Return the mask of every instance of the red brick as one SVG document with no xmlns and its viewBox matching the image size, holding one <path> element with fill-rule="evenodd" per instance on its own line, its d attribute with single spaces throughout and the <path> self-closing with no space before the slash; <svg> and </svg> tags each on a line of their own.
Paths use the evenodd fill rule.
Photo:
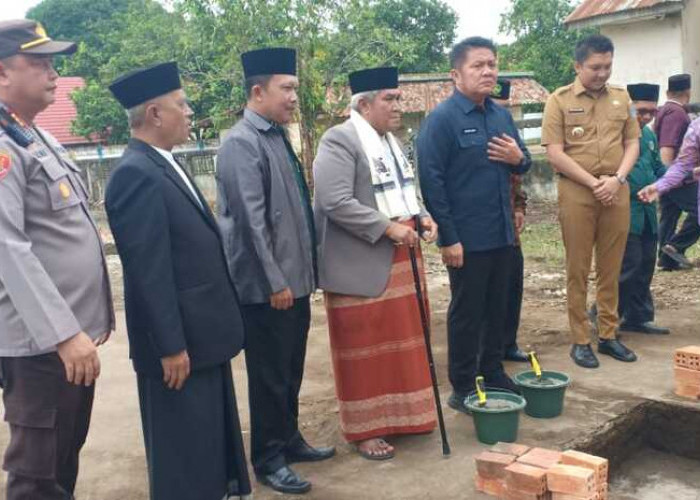
<svg viewBox="0 0 700 500">
<path fill-rule="evenodd" d="M 700 346 L 688 346 L 676 350 L 674 358 L 676 367 L 681 367 L 693 370 L 700 371 Z"/>
<path fill-rule="evenodd" d="M 497 442 L 489 451 L 500 453 L 512 455 L 519 457 L 530 451 L 531 447 L 522 444 L 514 443 L 509 443 Z"/>
<path fill-rule="evenodd" d="M 515 490 L 511 490 L 507 486 L 504 499 L 507 500 L 551 500 L 551 492 L 545 492 L 541 494 L 537 494 Z"/>
<path fill-rule="evenodd" d="M 481 477 L 477 474 L 475 477 L 475 488 L 479 491 L 495 497 L 501 498 L 505 497 L 506 491 L 505 481 L 501 479 L 489 479 Z"/>
<path fill-rule="evenodd" d="M 543 494 L 547 491 L 546 470 L 521 463 L 516 462 L 505 468 L 505 473 L 506 485 L 509 490 L 514 490 L 539 495 Z"/>
<path fill-rule="evenodd" d="M 675 381 L 683 384 L 700 386 L 700 371 L 681 367 L 674 367 L 674 373 Z"/>
<path fill-rule="evenodd" d="M 558 451 L 540 448 L 533 448 L 532 450 L 517 459 L 518 462 L 542 468 L 547 469 L 560 462 L 561 456 L 561 452 Z"/>
<path fill-rule="evenodd" d="M 476 468 L 479 475 L 486 479 L 504 479 L 505 475 L 504 468 L 514 462 L 516 456 L 484 451 L 475 457 Z"/>
<path fill-rule="evenodd" d="M 675 394 L 681 397 L 693 399 L 700 399 L 700 387 L 695 385 L 689 385 L 677 382 L 675 384 Z"/>
<path fill-rule="evenodd" d="M 595 477 L 594 472 L 589 469 L 577 466 L 559 464 L 550 468 L 547 472 L 547 484 L 550 491 L 586 497 L 595 496 L 597 492 Z"/>
<path fill-rule="evenodd" d="M 568 450 L 563 453 L 561 459 L 561 464 L 579 466 L 593 470 L 595 474 L 596 484 L 597 487 L 607 483 L 608 479 L 609 463 L 607 459 L 574 450 Z"/>
<path fill-rule="evenodd" d="M 608 490 L 608 484 L 607 482 L 602 485 L 598 487 L 598 499 L 601 500 L 608 500 L 609 495 Z"/>
<path fill-rule="evenodd" d="M 551 500 L 601 500 L 597 494 L 594 494 L 590 496 L 581 496 L 555 492 L 551 492 Z"/>
</svg>

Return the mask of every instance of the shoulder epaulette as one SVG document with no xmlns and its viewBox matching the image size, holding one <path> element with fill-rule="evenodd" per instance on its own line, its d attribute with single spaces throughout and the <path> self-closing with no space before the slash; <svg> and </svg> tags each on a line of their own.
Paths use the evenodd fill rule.
<svg viewBox="0 0 700 500">
<path fill-rule="evenodd" d="M 559 95 L 568 91 L 572 89 L 573 87 L 573 83 L 559 88 L 554 91 L 553 94 L 554 95 Z"/>
</svg>

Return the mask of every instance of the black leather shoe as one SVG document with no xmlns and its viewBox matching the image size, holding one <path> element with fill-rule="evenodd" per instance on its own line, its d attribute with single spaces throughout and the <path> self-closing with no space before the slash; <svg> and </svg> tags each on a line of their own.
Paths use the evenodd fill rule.
<svg viewBox="0 0 700 500">
<path fill-rule="evenodd" d="M 683 270 L 692 269 L 693 267 L 692 263 L 681 253 L 677 249 L 671 245 L 664 245 L 660 251 L 678 264 L 678 268 Z"/>
<path fill-rule="evenodd" d="M 637 360 L 636 354 L 625 346 L 617 339 L 605 339 L 603 340 L 599 340 L 598 345 L 598 351 L 599 353 L 608 355 L 620 361 L 627 362 L 633 362 Z"/>
<path fill-rule="evenodd" d="M 285 458 L 288 463 L 313 462 L 323 461 L 332 457 L 335 455 L 336 451 L 334 447 L 325 447 L 315 448 L 311 446 L 302 439 L 300 439 L 297 445 L 292 448 L 285 451 Z"/>
<path fill-rule="evenodd" d="M 520 349 L 517 345 L 516 345 L 506 350 L 504 357 L 505 360 L 519 362 L 528 362 L 529 359 L 526 353 Z"/>
<path fill-rule="evenodd" d="M 656 335 L 667 335 L 671 333 L 670 329 L 664 327 L 660 327 L 656 325 L 651 322 L 645 322 L 640 324 L 631 324 L 625 323 L 620 325 L 620 331 L 626 331 L 633 332 Z"/>
<path fill-rule="evenodd" d="M 585 368 L 595 368 L 599 367 L 599 362 L 589 344 L 573 344 L 570 354 L 571 359 L 578 365 Z"/>
<path fill-rule="evenodd" d="M 449 407 L 455 410 L 469 415 L 471 413 L 467 406 L 465 402 L 467 395 L 455 392 L 453 392 L 449 397 L 447 403 Z"/>
<path fill-rule="evenodd" d="M 297 475 L 289 466 L 284 466 L 273 473 L 264 475 L 260 474 L 256 474 L 257 481 L 262 484 L 268 486 L 274 490 L 282 493 L 293 494 L 301 494 L 306 493 L 311 490 L 311 483 Z"/>
<path fill-rule="evenodd" d="M 513 380 L 505 373 L 502 373 L 493 377 L 486 377 L 485 382 L 486 388 L 492 390 L 497 390 L 502 389 L 516 394 L 520 394 L 520 390 Z"/>
</svg>

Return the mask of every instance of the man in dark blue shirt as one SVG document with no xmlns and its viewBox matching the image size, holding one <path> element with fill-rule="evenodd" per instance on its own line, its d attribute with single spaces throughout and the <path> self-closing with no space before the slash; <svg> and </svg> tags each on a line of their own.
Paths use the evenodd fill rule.
<svg viewBox="0 0 700 500">
<path fill-rule="evenodd" d="M 506 287 L 510 279 L 511 249 L 515 242 L 510 195 L 510 174 L 524 174 L 531 166 L 530 155 L 520 137 L 509 112 L 492 101 L 489 96 L 496 85 L 498 73 L 496 48 L 490 40 L 478 37 L 464 39 L 454 46 L 450 55 L 452 77 L 456 88 L 453 96 L 441 104 L 430 114 L 422 125 L 417 144 L 420 180 L 426 206 L 439 226 L 439 243 L 443 261 L 448 268 L 452 297 L 448 312 L 449 378 L 454 390 L 448 404 L 455 409 L 465 412 L 464 398 L 473 388 L 477 373 L 484 375 L 487 386 L 516 390 L 515 386 L 502 367 L 504 322 L 507 308 Z M 481 341 L 480 336 L 482 319 L 487 325 Z"/>
</svg>

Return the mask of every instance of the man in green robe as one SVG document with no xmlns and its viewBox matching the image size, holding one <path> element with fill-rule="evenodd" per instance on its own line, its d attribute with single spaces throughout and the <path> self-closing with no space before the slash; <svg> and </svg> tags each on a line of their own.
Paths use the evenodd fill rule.
<svg viewBox="0 0 700 500">
<path fill-rule="evenodd" d="M 641 131 L 639 158 L 628 177 L 630 197 L 631 223 L 619 283 L 619 304 L 620 330 L 650 334 L 669 334 L 671 330 L 654 325 L 654 304 L 650 288 L 655 267 L 658 242 L 658 229 L 656 203 L 646 204 L 640 201 L 637 195 L 640 189 L 655 182 L 664 175 L 666 169 L 661 160 L 657 138 L 649 125 L 656 115 L 658 109 L 659 85 L 636 84 L 626 86 L 633 101 Z"/>
</svg>

